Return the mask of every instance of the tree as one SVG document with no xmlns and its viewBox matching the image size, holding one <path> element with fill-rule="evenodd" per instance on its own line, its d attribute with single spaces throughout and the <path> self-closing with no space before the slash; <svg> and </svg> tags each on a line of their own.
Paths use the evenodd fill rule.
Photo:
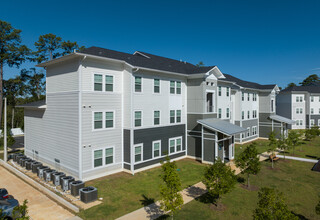
<svg viewBox="0 0 320 220">
<path fill-rule="evenodd" d="M 299 218 L 293 214 L 292 214 L 285 203 L 285 199 L 284 198 L 283 193 L 280 192 L 271 188 L 263 187 L 258 193 L 258 208 L 255 209 L 253 213 L 253 219 L 258 220 L 275 220 L 279 219 L 284 220 L 298 220 Z"/>
<path fill-rule="evenodd" d="M 294 156 L 294 152 L 295 148 L 296 147 L 302 144 L 300 140 L 300 136 L 301 136 L 298 132 L 294 130 L 290 130 L 288 136 L 287 142 L 288 146 L 292 147 L 293 153 Z"/>
<path fill-rule="evenodd" d="M 310 75 L 305 79 L 301 82 L 299 84 L 303 86 L 306 86 L 313 82 L 320 82 L 320 79 L 318 75 L 317 74 L 314 74 Z"/>
<path fill-rule="evenodd" d="M 269 146 L 268 152 L 271 152 L 271 158 L 272 164 L 272 168 L 274 168 L 274 160 L 273 160 L 275 155 L 274 151 L 275 152 L 277 148 L 277 142 L 276 135 L 274 131 L 272 131 L 269 135 L 269 143 L 268 148 Z"/>
<path fill-rule="evenodd" d="M 313 126 L 312 128 L 308 129 L 307 128 L 304 132 L 306 141 L 307 140 L 311 140 L 315 138 L 317 136 L 319 136 L 320 132 L 319 127 L 317 126 Z"/>
<path fill-rule="evenodd" d="M 35 58 L 32 60 L 38 63 L 40 63 L 49 60 L 55 59 L 55 58 L 60 56 L 61 55 L 58 50 L 61 48 L 61 44 L 62 38 L 55 35 L 51 33 L 50 33 L 48 34 L 47 34 L 39 36 L 39 38 L 37 42 L 35 42 L 35 46 L 37 49 L 37 50 L 35 53 L 34 51 Z"/>
<path fill-rule="evenodd" d="M 233 189 L 236 183 L 236 177 L 234 173 L 229 166 L 222 162 L 220 158 L 219 158 L 215 163 L 206 167 L 205 170 L 203 182 L 207 189 L 208 193 L 211 198 L 213 203 L 216 201 L 219 201 L 220 196 L 229 192 Z"/>
<path fill-rule="evenodd" d="M 277 141 L 277 148 L 283 151 L 284 157 L 285 160 L 285 151 L 288 149 L 287 140 L 283 134 L 281 134 L 279 139 Z"/>
<path fill-rule="evenodd" d="M 161 162 L 162 166 L 161 165 L 162 171 L 161 178 L 163 182 L 163 183 L 160 187 L 161 203 L 160 201 L 161 207 L 164 211 L 169 211 L 171 212 L 171 216 L 173 219 L 173 216 L 177 211 L 181 209 L 181 205 L 183 205 L 183 200 L 182 196 L 180 193 L 181 189 L 182 190 L 180 177 L 177 171 L 177 166 L 175 162 L 170 162 L 170 158 L 167 156 L 165 162 Z"/>
<path fill-rule="evenodd" d="M 41 96 L 45 91 L 45 74 L 42 72 L 36 72 L 38 71 L 34 68 L 30 68 L 30 70 L 23 69 L 21 72 L 21 74 L 22 78 L 26 80 L 28 83 L 26 84 L 28 84 L 26 88 L 27 92 L 35 98 L 35 100 L 39 100 Z"/>
<path fill-rule="evenodd" d="M 240 168 L 242 173 L 247 174 L 247 185 L 248 189 L 250 187 L 249 178 L 250 174 L 254 174 L 255 176 L 260 170 L 260 164 L 258 156 L 257 148 L 256 147 L 256 143 L 252 143 L 242 152 L 240 154 L 236 160 L 236 166 Z"/>
<path fill-rule="evenodd" d="M 30 51 L 25 45 L 21 45 L 21 30 L 13 28 L 10 24 L 4 21 L 0 20 L 0 124 L 2 120 L 3 92 L 3 84 L 4 66 L 14 67 L 13 66 L 19 67 L 26 59 L 27 54 L 28 55 Z"/>
<path fill-rule="evenodd" d="M 289 83 L 286 88 L 296 87 L 295 86 L 297 85 L 294 83 Z"/>
<path fill-rule="evenodd" d="M 28 215 L 27 216 L 28 212 L 28 205 L 27 207 L 28 201 L 26 200 L 24 200 L 23 204 L 19 206 L 16 206 L 13 210 L 13 219 L 25 220 L 29 220 L 30 219 Z"/>
<path fill-rule="evenodd" d="M 199 61 L 199 63 L 195 65 L 198 67 L 202 67 L 206 65 L 202 62 L 204 61 Z"/>
<path fill-rule="evenodd" d="M 86 48 L 84 46 L 78 47 L 80 46 L 76 43 L 78 42 L 71 42 L 68 40 L 69 41 L 65 41 L 61 43 L 61 49 L 63 50 L 62 54 L 63 56 L 74 52 L 74 50 L 78 50 L 81 51 Z"/>
</svg>

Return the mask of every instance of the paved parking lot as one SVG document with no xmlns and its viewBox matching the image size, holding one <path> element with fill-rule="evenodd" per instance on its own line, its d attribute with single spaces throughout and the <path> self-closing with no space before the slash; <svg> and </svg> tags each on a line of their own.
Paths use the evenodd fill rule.
<svg viewBox="0 0 320 220">
<path fill-rule="evenodd" d="M 58 204 L 50 199 L 42 193 L 37 190 L 4 168 L 4 167 L 0 166 L 0 188 L 6 188 L 10 194 L 14 196 L 18 200 L 21 205 L 26 198 L 29 202 L 28 204 L 29 216 L 34 220 L 44 220 L 42 219 L 51 220 L 65 220 L 73 217 L 74 215 L 72 213 L 58 205 Z"/>
</svg>

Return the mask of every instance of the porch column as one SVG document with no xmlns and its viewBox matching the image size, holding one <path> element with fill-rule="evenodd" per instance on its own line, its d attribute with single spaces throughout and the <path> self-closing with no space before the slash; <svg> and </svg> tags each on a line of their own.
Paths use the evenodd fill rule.
<svg viewBox="0 0 320 220">
<path fill-rule="evenodd" d="M 272 118 L 272 131 L 274 131 L 274 122 Z"/>
<path fill-rule="evenodd" d="M 218 158 L 218 133 L 219 132 L 215 131 L 215 162 Z"/>
<path fill-rule="evenodd" d="M 283 123 L 281 121 L 281 135 L 284 135 L 283 127 Z"/>
<path fill-rule="evenodd" d="M 204 132 L 203 125 L 201 125 L 201 160 L 203 163 L 204 153 Z"/>
</svg>

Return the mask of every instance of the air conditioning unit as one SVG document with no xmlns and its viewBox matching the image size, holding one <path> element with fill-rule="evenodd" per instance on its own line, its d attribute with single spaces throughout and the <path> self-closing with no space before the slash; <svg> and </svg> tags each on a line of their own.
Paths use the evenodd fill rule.
<svg viewBox="0 0 320 220">
<path fill-rule="evenodd" d="M 25 162 L 25 166 L 27 170 L 31 170 L 32 168 L 32 163 L 35 161 L 32 160 L 27 161 Z"/>
<path fill-rule="evenodd" d="M 62 178 L 61 177 L 61 182 L 60 182 L 62 190 L 64 191 L 68 191 L 70 189 L 69 184 L 70 182 L 74 181 L 74 178 L 71 176 L 67 176 Z"/>
<path fill-rule="evenodd" d="M 47 169 L 49 170 L 44 170 L 44 175 L 43 173 L 44 179 L 46 182 L 52 181 L 51 180 L 51 175 L 53 172 L 57 172 L 55 170 Z"/>
<path fill-rule="evenodd" d="M 27 157 L 23 155 L 19 155 L 18 157 L 17 155 L 17 162 L 21 167 L 21 160 L 26 158 Z"/>
<path fill-rule="evenodd" d="M 17 162 L 18 156 L 24 156 L 20 153 L 14 153 L 13 156 L 13 161 L 16 162 Z"/>
<path fill-rule="evenodd" d="M 69 186 L 70 186 L 71 195 L 77 197 L 75 196 L 79 196 L 79 191 L 80 189 L 85 187 L 85 183 L 83 181 L 77 180 L 79 181 L 74 181 L 70 182 Z"/>
<path fill-rule="evenodd" d="M 65 177 L 63 176 L 67 176 L 62 172 L 56 172 L 58 173 L 53 174 L 53 178 L 52 179 L 53 183 L 55 186 L 59 186 L 60 184 L 60 178 Z"/>
<path fill-rule="evenodd" d="M 38 177 L 41 179 L 45 178 L 44 177 L 44 171 L 50 169 L 49 167 L 45 166 L 42 166 L 38 167 Z"/>
<path fill-rule="evenodd" d="M 80 200 L 85 203 L 87 203 L 92 202 L 97 200 L 98 196 L 97 189 L 94 187 L 88 186 L 90 187 L 85 187 L 80 189 Z"/>
<path fill-rule="evenodd" d="M 29 158 L 25 158 L 27 159 L 23 159 L 21 163 L 21 166 L 25 168 L 26 168 L 26 162 L 28 162 L 32 160 Z"/>
<path fill-rule="evenodd" d="M 43 165 L 41 164 L 43 163 L 38 162 L 34 161 L 36 162 L 31 163 L 32 171 L 32 173 L 37 173 L 38 171 L 38 169 L 37 168 Z"/>
</svg>

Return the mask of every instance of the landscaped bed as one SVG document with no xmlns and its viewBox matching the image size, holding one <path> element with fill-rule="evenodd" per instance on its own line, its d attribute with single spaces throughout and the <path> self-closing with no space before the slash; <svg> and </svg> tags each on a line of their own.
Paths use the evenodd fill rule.
<svg viewBox="0 0 320 220">
<path fill-rule="evenodd" d="M 113 219 L 119 217 L 156 201 L 160 199 L 159 189 L 161 168 L 159 167 L 150 170 L 141 172 L 134 175 L 123 173 L 112 175 L 89 182 L 87 184 L 98 188 L 99 195 L 98 196 L 103 198 L 103 202 L 102 204 L 84 211 L 81 211 L 79 215 L 85 219 Z M 177 164 L 183 188 L 185 188 L 201 181 L 203 174 L 205 165 L 190 159 L 184 159 L 176 162 Z"/>
<path fill-rule="evenodd" d="M 251 185 L 257 186 L 255 188 L 268 187 L 273 187 L 284 193 L 289 209 L 296 214 L 309 219 L 320 219 L 320 216 L 317 216 L 315 212 L 315 207 L 319 200 L 318 196 L 320 192 L 320 177 L 318 172 L 311 171 L 313 164 L 311 163 L 281 159 L 275 163 L 275 169 L 271 169 L 270 161 L 261 162 L 262 166 L 261 172 L 257 175 L 250 178 Z M 210 204 L 203 202 L 203 196 L 183 206 L 181 211 L 175 216 L 175 219 L 252 219 L 253 210 L 257 207 L 258 195 L 258 191 L 248 191 L 242 187 L 240 182 L 232 192 L 222 197 L 222 203 L 224 206 L 225 211 L 218 211 Z"/>
</svg>

